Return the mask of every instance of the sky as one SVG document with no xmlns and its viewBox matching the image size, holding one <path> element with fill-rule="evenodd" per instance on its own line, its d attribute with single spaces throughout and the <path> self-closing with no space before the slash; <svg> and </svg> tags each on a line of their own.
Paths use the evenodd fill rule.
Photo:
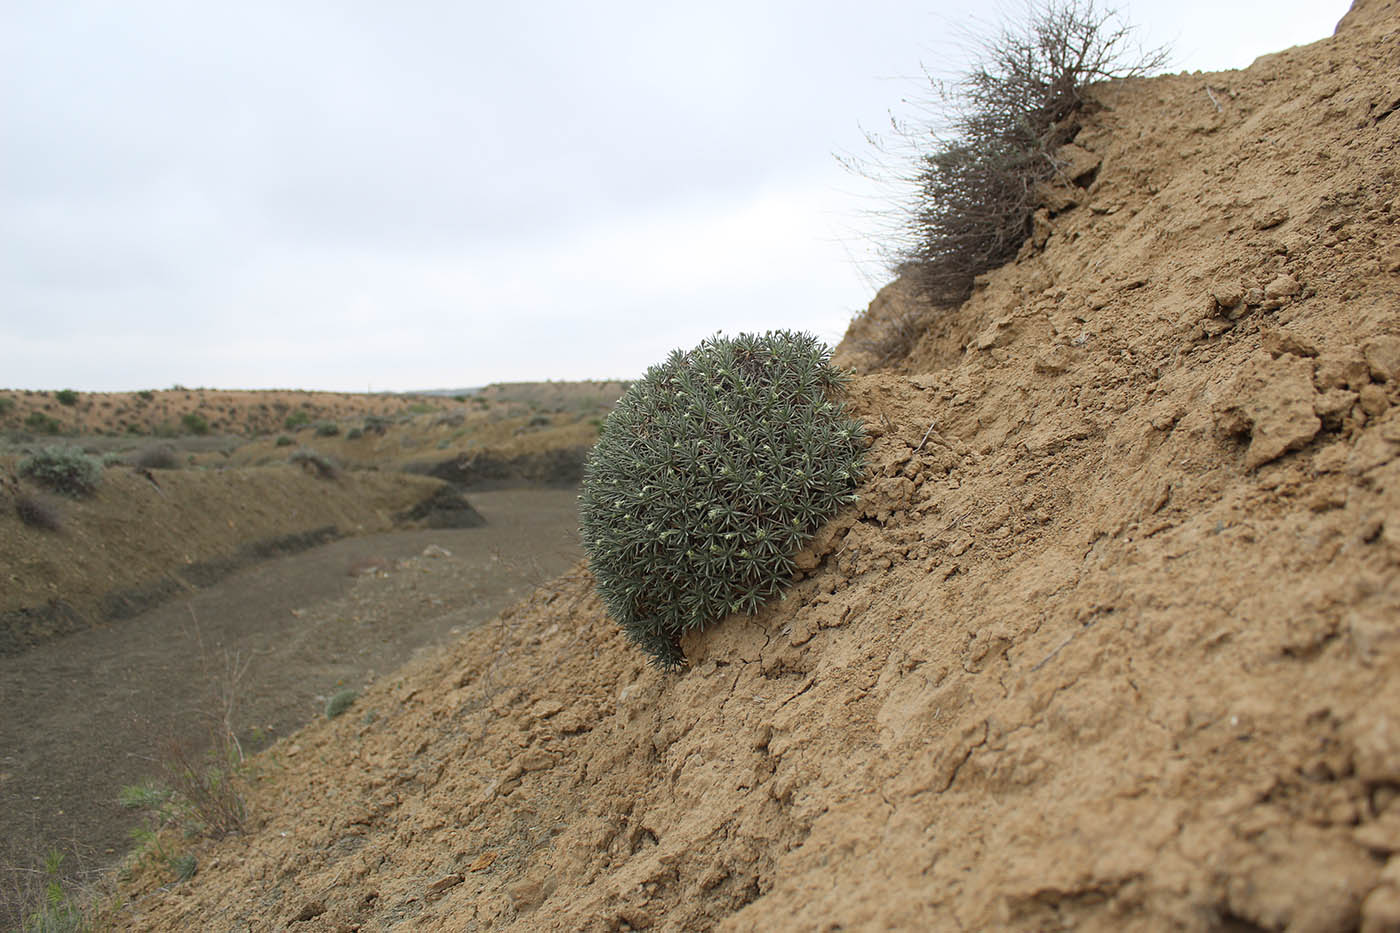
<svg viewBox="0 0 1400 933">
<path fill-rule="evenodd" d="M 952 78 L 968 63 L 968 35 L 987 35 L 1021 7 L 960 0 L 772 0 L 512 2 L 252 0 L 228 5 L 156 0 L 0 2 L 0 387 L 113 391 L 186 386 L 374 391 L 469 387 L 500 381 L 635 378 L 670 352 L 716 334 L 800 328 L 834 345 L 889 276 L 884 259 L 899 196 L 890 183 L 844 169 L 840 157 L 870 160 L 866 132 L 913 118 L 930 93 L 926 74 Z M 1329 36 L 1350 0 L 1122 0 L 1114 5 L 1145 47 L 1171 46 L 1170 71 L 1239 69 L 1261 55 Z"/>
</svg>

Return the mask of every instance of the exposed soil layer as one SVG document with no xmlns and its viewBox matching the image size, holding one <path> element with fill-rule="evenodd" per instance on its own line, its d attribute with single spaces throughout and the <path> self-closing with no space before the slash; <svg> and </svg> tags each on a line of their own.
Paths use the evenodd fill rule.
<svg viewBox="0 0 1400 933">
<path fill-rule="evenodd" d="M 202 748 L 216 690 L 227 683 L 230 664 L 247 668 L 237 685 L 235 717 L 248 752 L 322 714 L 327 696 L 345 687 L 360 689 L 425 647 L 465 634 L 577 559 L 575 503 L 572 491 L 516 491 L 479 494 L 474 500 L 491 524 L 468 530 L 404 531 L 343 540 L 243 569 L 231 577 L 185 589 L 182 598 L 135 617 L 74 634 L 0 662 L 0 866 L 9 871 L 34 869 L 51 849 L 67 852 L 66 868 L 110 865 L 130 844 L 127 834 L 142 818 L 117 805 L 118 790 L 146 779 L 164 780 L 157 763 L 163 742 L 176 738 Z M 12 891 L 0 878 L 0 908 Z M 0 927 L 15 919 L 0 909 Z"/>
<path fill-rule="evenodd" d="M 95 496 L 81 500 L 50 499 L 63 518 L 57 531 L 31 526 L 20 519 L 6 495 L 0 493 L 0 562 L 6 576 L 0 594 L 0 655 L 13 653 L 78 629 L 139 613 L 179 593 L 206 584 L 252 562 L 342 536 L 391 529 L 395 515 L 423 507 L 446 489 L 441 482 L 423 477 L 371 472 L 343 473 L 331 481 L 285 466 L 211 471 L 106 469 Z M 0 459 L 0 488 L 19 489 L 12 460 Z"/>
<path fill-rule="evenodd" d="M 592 444 L 511 454 L 488 452 L 460 455 L 445 460 L 411 463 L 405 467 L 408 471 L 436 477 L 468 490 L 510 488 L 531 485 L 543 485 L 561 487 L 576 487 L 581 482 L 584 463 Z"/>
<path fill-rule="evenodd" d="M 1359 0 L 1333 39 L 1264 57 L 1243 72 L 1171 76 L 1106 85 L 1075 144 L 1100 160 L 1092 184 L 1059 192 L 1018 261 L 986 276 L 964 307 L 929 313 L 909 355 L 852 382 L 852 401 L 873 439 L 861 503 L 831 523 L 805 553 L 787 598 L 684 640 L 689 668 L 663 676 L 624 642 L 580 565 L 475 631 L 379 680 L 358 702 L 368 714 L 318 722 L 263 753 L 247 836 L 192 844 L 201 871 L 179 886 L 148 863 L 126 886 L 116 921 L 130 929 L 465 930 L 1400 930 L 1400 120 L 1400 3 Z M 884 300 L 859 324 L 877 338 Z"/>
</svg>

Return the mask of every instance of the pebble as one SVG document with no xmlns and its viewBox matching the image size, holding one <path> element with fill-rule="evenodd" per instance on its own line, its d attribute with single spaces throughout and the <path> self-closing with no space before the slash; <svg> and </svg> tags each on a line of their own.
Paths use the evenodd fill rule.
<svg viewBox="0 0 1400 933">
<path fill-rule="evenodd" d="M 1238 283 L 1230 284 L 1219 283 L 1212 286 L 1210 290 L 1210 295 L 1221 308 L 1234 308 L 1244 300 L 1245 291 Z"/>
<path fill-rule="evenodd" d="M 464 880 L 464 875 L 453 873 L 445 876 L 427 886 L 425 894 L 430 897 L 438 895 L 459 884 Z"/>
<path fill-rule="evenodd" d="M 1384 390 L 1379 385 L 1369 384 L 1362 387 L 1359 391 L 1359 405 L 1368 416 L 1377 417 L 1384 413 L 1389 407 L 1389 401 Z"/>
<path fill-rule="evenodd" d="M 1288 274 L 1282 274 L 1271 281 L 1265 286 L 1264 293 L 1265 299 L 1293 298 L 1301 292 L 1301 285 L 1294 277 Z"/>
<path fill-rule="evenodd" d="M 1376 697 L 1370 706 L 1363 708 L 1357 717 L 1355 740 L 1355 770 L 1358 778 L 1368 783 L 1400 783 L 1400 713 L 1384 704 L 1383 697 Z"/>
<path fill-rule="evenodd" d="M 1263 348 L 1276 358 L 1286 354 L 1301 357 L 1317 357 L 1319 352 L 1317 347 L 1313 343 L 1286 330 L 1277 328 L 1262 329 L 1261 338 Z"/>
<path fill-rule="evenodd" d="M 1400 375 L 1400 337 L 1385 335 L 1369 341 L 1363 346 L 1363 353 L 1372 377 L 1379 382 L 1395 381 Z"/>
</svg>

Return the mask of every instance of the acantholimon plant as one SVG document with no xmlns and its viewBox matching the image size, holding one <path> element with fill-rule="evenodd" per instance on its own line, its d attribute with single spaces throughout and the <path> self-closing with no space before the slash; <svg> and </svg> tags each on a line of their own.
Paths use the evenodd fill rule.
<svg viewBox="0 0 1400 933">
<path fill-rule="evenodd" d="M 679 637 L 739 611 L 751 613 L 791 581 L 794 555 L 828 519 L 854 500 L 863 469 L 864 433 L 843 403 L 848 376 L 831 365 L 829 349 L 810 334 L 776 330 L 761 335 L 710 338 L 688 352 L 676 351 L 630 387 L 603 424 L 598 442 L 586 461 L 580 497 L 581 536 L 600 595 L 625 634 L 659 666 L 671 670 L 684 663 Z"/>
</svg>

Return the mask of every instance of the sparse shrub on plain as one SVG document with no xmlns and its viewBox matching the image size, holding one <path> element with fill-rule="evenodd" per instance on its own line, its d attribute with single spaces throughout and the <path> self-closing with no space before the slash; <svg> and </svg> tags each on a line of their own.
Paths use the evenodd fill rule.
<svg viewBox="0 0 1400 933">
<path fill-rule="evenodd" d="M 125 459 L 122 453 L 113 451 L 103 454 L 100 461 L 104 469 L 125 464 Z"/>
<path fill-rule="evenodd" d="M 143 402 L 149 402 L 153 400 L 155 396 L 155 392 L 152 390 L 142 390 L 136 393 L 138 399 Z"/>
<path fill-rule="evenodd" d="M 394 419 L 386 416 L 376 415 L 370 415 L 365 418 L 363 430 L 368 434 L 384 435 L 392 424 L 394 424 Z"/>
<path fill-rule="evenodd" d="M 362 438 L 364 434 L 364 430 L 359 427 L 353 427 L 346 432 L 346 440 L 356 440 Z"/>
<path fill-rule="evenodd" d="M 56 391 L 54 396 L 56 401 L 65 406 L 71 407 L 76 405 L 79 399 L 79 394 L 74 390 L 68 389 Z"/>
<path fill-rule="evenodd" d="M 143 448 L 134 458 L 133 465 L 145 469 L 153 469 L 170 470 L 179 469 L 182 465 L 175 449 L 170 444 L 158 444 Z"/>
<path fill-rule="evenodd" d="M 340 434 L 340 427 L 335 421 L 320 421 L 315 424 L 315 435 L 321 437 L 332 437 Z"/>
<path fill-rule="evenodd" d="M 10 397 L 0 397 L 0 416 L 4 416 L 14 409 L 16 404 L 14 399 Z"/>
<path fill-rule="evenodd" d="M 62 513 L 57 503 L 46 497 L 31 493 L 21 493 L 16 496 L 15 501 L 16 512 L 21 521 L 28 526 L 49 531 L 60 531 L 62 526 Z"/>
<path fill-rule="evenodd" d="M 311 423 L 311 415 L 306 410 L 297 410 L 288 415 L 284 421 L 284 427 L 288 430 L 295 430 Z"/>
<path fill-rule="evenodd" d="M 26 428 L 38 434 L 51 435 L 56 435 L 62 432 L 62 424 L 58 420 L 43 412 L 35 410 L 30 412 L 24 423 Z"/>
<path fill-rule="evenodd" d="M 604 423 L 600 439 L 587 460 L 580 498 L 581 535 L 600 594 L 627 636 L 663 668 L 672 669 L 685 662 L 678 638 L 739 611 L 752 613 L 791 578 L 794 554 L 841 507 L 853 501 L 863 468 L 864 431 L 841 401 L 847 376 L 830 365 L 828 348 L 806 333 L 779 332 L 711 338 L 689 352 L 675 351 L 630 388 Z"/>
<path fill-rule="evenodd" d="M 338 465 L 328 457 L 303 446 L 289 456 L 288 462 L 297 465 L 323 479 L 335 480 L 340 477 L 341 471 Z"/>
<path fill-rule="evenodd" d="M 181 416 L 181 425 L 185 432 L 195 435 L 205 435 L 209 433 L 210 429 L 209 421 L 200 414 L 195 412 L 188 412 Z"/>
<path fill-rule="evenodd" d="M 1113 10 L 1100 10 L 1093 0 L 1033 0 L 1022 23 L 973 44 L 977 65 L 948 91 L 942 89 L 928 106 L 930 129 L 895 127 L 899 145 L 912 147 L 916 153 L 910 177 L 914 194 L 906 216 L 903 244 L 893 252 L 898 271 L 914 279 L 928 300 L 937 305 L 957 305 L 970 295 L 976 277 L 1013 259 L 1032 232 L 1034 213 L 1040 205 L 1039 187 L 1062 171 L 1055 152 L 1076 136 L 1086 104 L 1085 88 L 1096 82 L 1148 74 L 1166 63 L 1165 50 L 1143 50 L 1131 42 L 1132 31 Z M 885 141 L 871 137 L 878 148 L 886 149 Z"/>
<path fill-rule="evenodd" d="M 73 497 L 89 496 L 95 492 L 101 480 L 102 466 L 97 460 L 75 446 L 45 448 L 20 462 L 19 471 L 22 476 L 28 477 L 54 491 Z"/>
<path fill-rule="evenodd" d="M 275 446 L 280 447 L 291 446 L 296 443 L 292 438 L 286 435 L 280 435 L 275 442 Z"/>
</svg>

